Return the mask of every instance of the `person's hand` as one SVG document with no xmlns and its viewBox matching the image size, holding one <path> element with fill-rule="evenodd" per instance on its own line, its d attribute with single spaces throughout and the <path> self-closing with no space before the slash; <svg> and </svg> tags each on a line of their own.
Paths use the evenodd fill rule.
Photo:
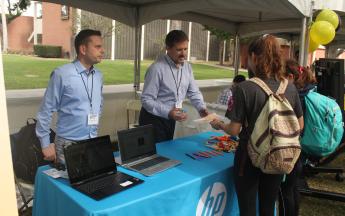
<svg viewBox="0 0 345 216">
<path fill-rule="evenodd" d="M 201 109 L 199 112 L 200 117 L 206 117 L 209 113 L 207 109 Z"/>
<path fill-rule="evenodd" d="M 50 143 L 48 147 L 42 148 L 42 152 L 44 157 L 44 160 L 51 161 L 56 161 L 56 154 L 55 145 L 54 143 Z"/>
<path fill-rule="evenodd" d="M 174 119 L 176 121 L 185 121 L 187 118 L 187 114 L 182 110 L 177 108 L 173 108 L 169 113 L 169 117 L 170 119 Z"/>
<path fill-rule="evenodd" d="M 223 130 L 224 126 L 224 122 L 218 119 L 214 119 L 214 120 L 210 122 L 210 124 L 212 127 L 213 128 L 217 130 Z"/>
</svg>

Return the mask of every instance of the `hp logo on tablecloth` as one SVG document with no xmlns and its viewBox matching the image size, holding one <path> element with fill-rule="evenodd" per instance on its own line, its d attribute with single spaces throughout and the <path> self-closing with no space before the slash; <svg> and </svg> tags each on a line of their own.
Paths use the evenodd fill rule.
<svg viewBox="0 0 345 216">
<path fill-rule="evenodd" d="M 202 195 L 198 203 L 196 214 L 196 216 L 222 216 L 226 205 L 227 195 L 226 187 L 225 187 L 223 183 L 219 182 L 217 182 L 207 188 Z"/>
</svg>

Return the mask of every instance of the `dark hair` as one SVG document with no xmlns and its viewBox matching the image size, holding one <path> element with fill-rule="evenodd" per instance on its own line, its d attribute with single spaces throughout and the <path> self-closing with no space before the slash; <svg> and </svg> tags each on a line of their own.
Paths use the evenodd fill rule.
<svg viewBox="0 0 345 216">
<path fill-rule="evenodd" d="M 246 80 L 245 76 L 241 75 L 236 75 L 233 80 L 234 83 L 238 83 L 242 82 Z"/>
<path fill-rule="evenodd" d="M 167 35 L 165 39 L 165 45 L 168 47 L 172 47 L 177 43 L 187 41 L 189 40 L 187 35 L 181 30 L 171 30 Z"/>
<path fill-rule="evenodd" d="M 270 35 L 265 35 L 253 41 L 249 46 L 248 51 L 249 57 L 254 53 L 256 57 L 255 70 L 255 76 L 262 79 L 272 78 L 276 78 L 278 80 L 283 80 L 283 68 L 281 55 L 280 50 L 280 46 L 278 42 L 274 36 Z"/>
<path fill-rule="evenodd" d="M 299 75 L 299 65 L 297 61 L 293 59 L 288 59 L 287 61 L 286 59 L 285 66 L 285 77 L 289 77 L 287 76 L 290 74 L 294 75 L 295 79 L 297 79 Z"/>
<path fill-rule="evenodd" d="M 75 38 L 74 44 L 75 46 L 76 53 L 79 54 L 79 47 L 82 45 L 86 45 L 89 41 L 89 37 L 94 36 L 102 36 L 100 31 L 89 29 L 84 29 L 79 32 Z"/>
</svg>

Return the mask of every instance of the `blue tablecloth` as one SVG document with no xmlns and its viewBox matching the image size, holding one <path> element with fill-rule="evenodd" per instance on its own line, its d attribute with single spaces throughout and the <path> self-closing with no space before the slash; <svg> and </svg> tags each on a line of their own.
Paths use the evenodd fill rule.
<svg viewBox="0 0 345 216">
<path fill-rule="evenodd" d="M 50 167 L 47 166 L 40 167 L 36 175 L 35 190 L 35 196 L 33 210 L 33 215 L 40 215 L 44 216 L 55 215 L 71 215 L 75 216 L 84 215 L 103 215 L 130 216 L 134 215 L 147 216 L 153 216 L 184 215 L 188 216 L 197 215 L 239 215 L 237 199 L 233 182 L 233 153 L 226 153 L 222 156 L 213 157 L 199 161 L 189 158 L 184 154 L 197 151 L 210 150 L 203 145 L 207 139 L 212 135 L 220 135 L 213 132 L 207 132 L 195 135 L 157 144 L 157 150 L 159 154 L 182 161 L 182 164 L 178 166 L 155 175 L 151 177 L 146 177 L 118 166 L 119 171 L 135 176 L 144 180 L 144 183 L 129 189 L 113 195 L 100 201 L 96 201 L 70 187 L 68 180 L 64 179 L 54 179 L 41 172 Z"/>
</svg>

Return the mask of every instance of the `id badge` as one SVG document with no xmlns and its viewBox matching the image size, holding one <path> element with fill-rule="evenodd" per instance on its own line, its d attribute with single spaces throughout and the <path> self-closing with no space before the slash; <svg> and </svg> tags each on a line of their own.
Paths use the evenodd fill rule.
<svg viewBox="0 0 345 216">
<path fill-rule="evenodd" d="M 182 109 L 182 101 L 178 101 L 175 103 L 175 107 L 178 109 Z"/>
<path fill-rule="evenodd" d="M 88 114 L 88 125 L 98 125 L 99 119 L 99 115 L 97 114 L 90 114 L 92 113 Z"/>
</svg>

